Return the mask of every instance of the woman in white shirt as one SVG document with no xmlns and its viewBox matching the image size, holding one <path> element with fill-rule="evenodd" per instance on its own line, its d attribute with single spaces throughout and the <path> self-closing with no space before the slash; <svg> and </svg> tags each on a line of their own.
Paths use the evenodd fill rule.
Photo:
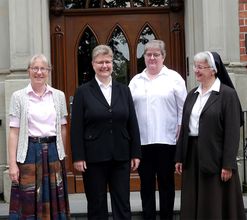
<svg viewBox="0 0 247 220">
<path fill-rule="evenodd" d="M 174 158 L 176 147 L 176 140 L 178 135 L 181 122 L 183 105 L 187 94 L 185 82 L 181 76 L 173 70 L 169 69 L 163 64 L 166 54 L 164 41 L 158 40 L 154 40 L 147 43 L 144 50 L 144 55 L 146 67 L 143 72 L 134 76 L 129 85 L 132 94 L 137 116 L 140 131 L 142 150 L 142 159 L 138 170 L 141 182 L 141 194 L 143 213 L 143 219 L 155 219 L 156 213 L 155 195 L 156 187 L 156 176 L 158 184 L 160 207 L 160 219 L 173 219 L 173 211 L 175 191 L 174 176 Z"/>
<path fill-rule="evenodd" d="M 30 79 L 30 84 L 26 87 L 13 93 L 10 103 L 10 125 L 8 145 L 9 155 L 9 174 L 12 184 L 10 202 L 9 219 L 70 219 L 65 164 L 65 153 L 64 146 L 66 142 L 66 119 L 67 113 L 65 97 L 64 93 L 51 87 L 47 83 L 49 73 L 51 68 L 46 57 L 42 54 L 33 56 L 30 61 L 28 67 L 28 72 Z"/>
</svg>

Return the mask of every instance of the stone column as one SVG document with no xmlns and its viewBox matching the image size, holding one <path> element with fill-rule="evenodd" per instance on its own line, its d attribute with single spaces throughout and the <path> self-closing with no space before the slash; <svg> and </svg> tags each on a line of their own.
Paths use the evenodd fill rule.
<svg viewBox="0 0 247 220">
<path fill-rule="evenodd" d="M 188 88 L 191 89 L 197 84 L 195 80 L 194 74 L 192 70 L 193 61 L 193 57 L 197 52 L 206 50 L 218 52 L 221 56 L 223 61 L 227 63 L 234 62 L 239 62 L 240 58 L 239 37 L 238 9 L 238 1 L 236 0 L 229 1 L 221 0 L 185 0 L 186 4 L 185 5 L 185 26 L 186 34 L 185 32 L 186 44 L 186 55 L 188 59 L 189 70 L 189 74 L 187 80 Z"/>
</svg>

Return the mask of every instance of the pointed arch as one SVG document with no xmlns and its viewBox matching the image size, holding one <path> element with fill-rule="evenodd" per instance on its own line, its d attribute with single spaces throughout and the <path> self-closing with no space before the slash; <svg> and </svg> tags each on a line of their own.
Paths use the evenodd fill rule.
<svg viewBox="0 0 247 220">
<path fill-rule="evenodd" d="M 144 56 L 143 58 L 144 51 L 144 47 L 147 42 L 151 40 L 159 38 L 155 32 L 152 27 L 149 23 L 145 23 L 139 34 L 139 36 L 136 48 L 137 67 L 138 74 L 139 73 L 145 68 Z"/>
<path fill-rule="evenodd" d="M 114 77 L 119 81 L 123 83 L 128 84 L 129 80 L 130 60 L 130 52 L 129 41 L 126 36 L 128 36 L 126 34 L 119 24 L 116 24 L 114 28 L 112 30 L 108 38 L 107 44 L 112 48 L 114 55 L 113 63 L 114 67 L 113 72 L 114 70 Z"/>
<path fill-rule="evenodd" d="M 87 82 L 93 78 L 95 74 L 93 70 L 92 65 L 90 65 L 92 60 L 91 55 L 93 48 L 99 44 L 96 35 L 92 29 L 88 24 L 82 31 L 77 45 L 78 45 L 76 50 L 77 54 L 77 64 L 78 74 L 77 78 L 78 80 L 78 84 L 76 85 L 80 85 L 83 83 Z"/>
</svg>

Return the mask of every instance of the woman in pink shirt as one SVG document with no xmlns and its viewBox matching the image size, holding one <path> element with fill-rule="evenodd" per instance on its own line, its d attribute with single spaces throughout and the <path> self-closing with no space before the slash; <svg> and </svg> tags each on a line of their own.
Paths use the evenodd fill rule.
<svg viewBox="0 0 247 220">
<path fill-rule="evenodd" d="M 70 219 L 65 164 L 64 158 L 65 156 L 64 146 L 66 142 L 66 121 L 67 112 L 64 92 L 51 87 L 47 84 L 48 78 L 51 68 L 46 57 L 42 54 L 33 56 L 30 61 L 28 67 L 28 72 L 30 79 L 30 84 L 26 87 L 13 93 L 10 104 L 10 124 L 8 145 L 9 155 L 9 175 L 12 182 L 10 202 L 9 219 Z"/>
</svg>

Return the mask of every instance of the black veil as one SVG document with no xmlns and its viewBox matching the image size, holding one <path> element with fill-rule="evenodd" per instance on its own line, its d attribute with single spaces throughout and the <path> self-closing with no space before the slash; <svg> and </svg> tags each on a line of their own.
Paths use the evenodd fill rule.
<svg viewBox="0 0 247 220">
<path fill-rule="evenodd" d="M 217 70 L 217 71 L 216 75 L 222 83 L 234 89 L 235 89 L 233 84 L 227 71 L 221 59 L 220 55 L 216 52 L 211 52 L 211 53 L 213 56 Z M 239 101 L 240 109 L 240 126 L 243 126 L 244 124 L 244 117 L 240 101 L 238 100 Z"/>
</svg>

